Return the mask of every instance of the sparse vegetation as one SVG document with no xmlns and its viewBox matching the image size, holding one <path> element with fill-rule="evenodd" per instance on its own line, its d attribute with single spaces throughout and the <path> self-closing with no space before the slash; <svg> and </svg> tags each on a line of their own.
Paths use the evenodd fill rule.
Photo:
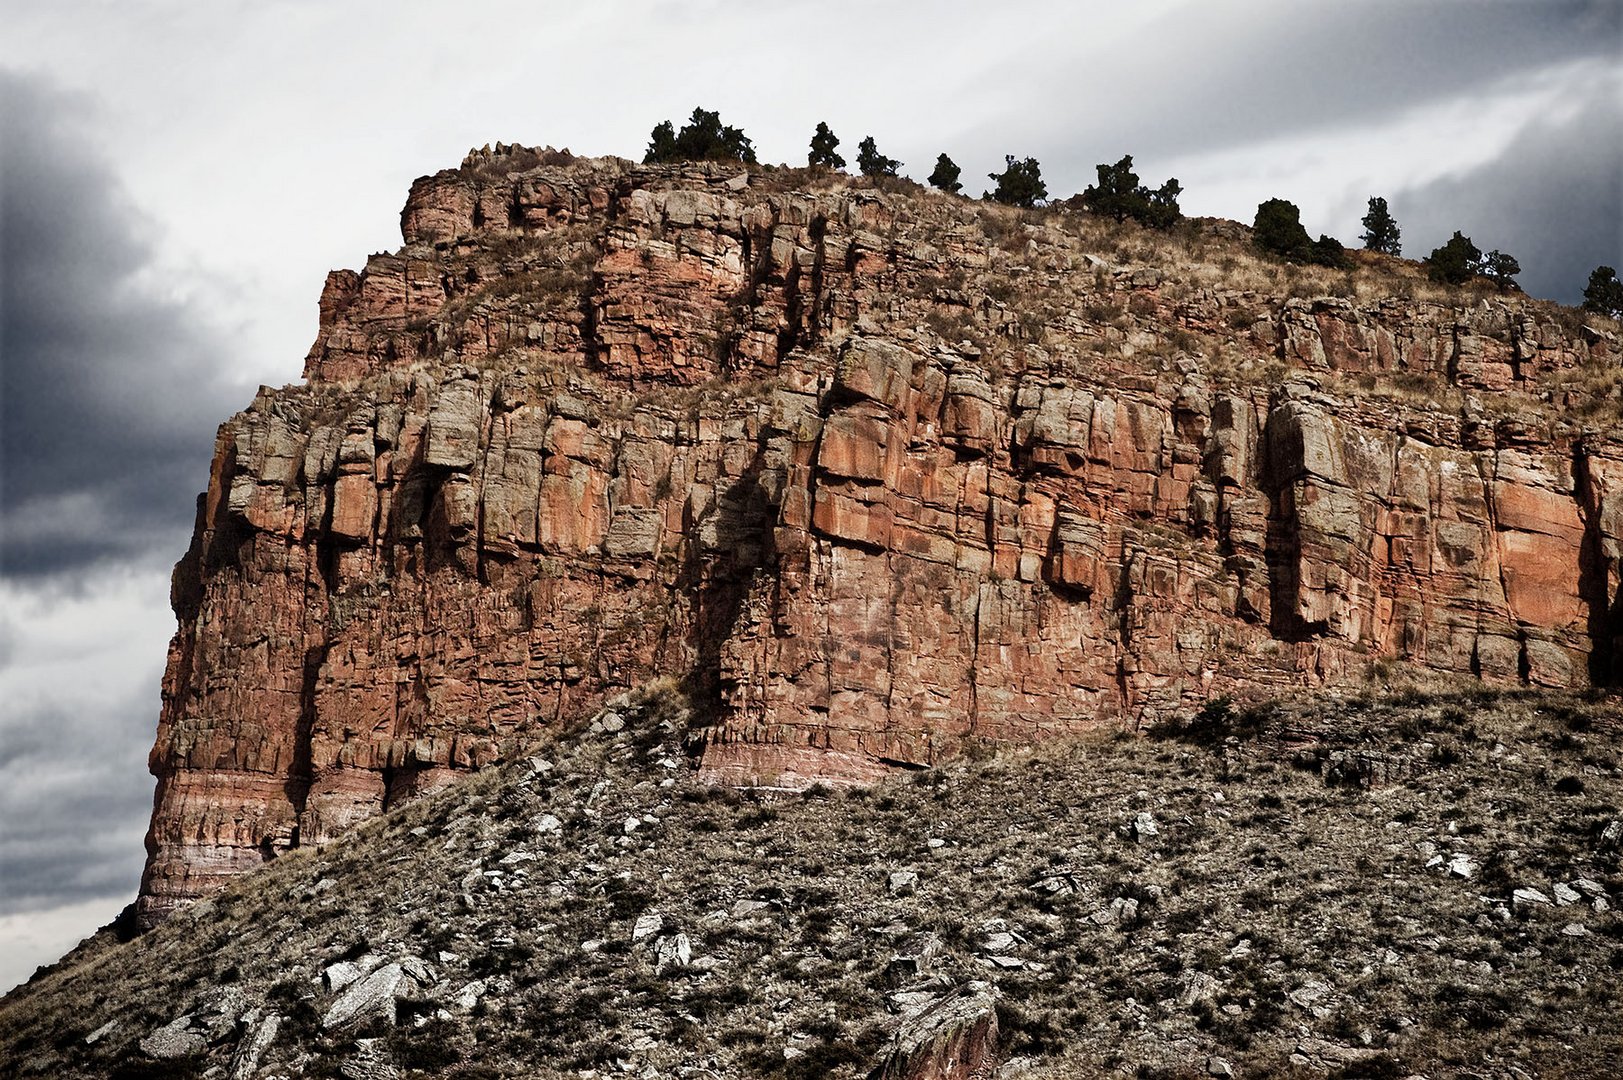
<svg viewBox="0 0 1623 1080">
<path fill-rule="evenodd" d="M 1157 190 L 1141 184 L 1133 168 L 1132 155 L 1126 155 L 1113 165 L 1101 164 L 1097 166 L 1098 184 L 1088 186 L 1081 195 L 1082 205 L 1091 212 L 1110 217 L 1119 223 L 1130 219 L 1153 228 L 1168 229 L 1182 217 L 1177 201 L 1182 189 L 1176 178 L 1169 179 Z"/>
<path fill-rule="evenodd" d="M 808 165 L 812 167 L 820 167 L 832 169 L 843 169 L 846 163 L 844 158 L 835 151 L 840 141 L 825 122 L 819 122 L 811 140 L 808 156 Z"/>
<path fill-rule="evenodd" d="M 654 128 L 643 160 L 645 164 L 713 160 L 752 163 L 756 160 L 751 140 L 738 128 L 722 124 L 718 113 L 696 107 L 687 123 L 677 132 L 670 121 L 664 121 Z"/>
<path fill-rule="evenodd" d="M 1614 267 L 1600 266 L 1591 272 L 1585 288 L 1583 306 L 1586 310 L 1617 319 L 1623 319 L 1623 281 L 1620 281 Z"/>
<path fill-rule="evenodd" d="M 992 200 L 1017 207 L 1030 208 L 1047 199 L 1048 194 L 1046 186 L 1041 178 L 1040 164 L 1033 158 L 1017 159 L 1012 155 L 1006 155 L 1006 169 L 1001 173 L 988 174 L 989 178 L 996 182 L 996 186 L 988 195 Z"/>
<path fill-rule="evenodd" d="M 930 185 L 948 193 L 955 194 L 961 191 L 963 186 L 959 179 L 961 172 L 960 168 L 947 154 L 943 153 L 939 155 L 933 171 L 928 179 Z"/>
<path fill-rule="evenodd" d="M 1240 1074 L 1444 1075 L 1486 1060 L 1536 1060 L 1544 1078 L 1607 1075 L 1622 1066 L 1623 1024 L 1616 1010 L 1623 921 L 1602 897 L 1623 897 L 1616 830 L 1623 815 L 1616 701 L 1483 690 L 1438 693 L 1396 685 L 1379 695 L 1262 705 L 1220 699 L 1145 738 L 1100 736 L 916 772 L 870 789 L 782 794 L 708 788 L 681 762 L 686 708 L 668 684 L 611 709 L 625 726 L 593 724 L 373 822 L 322 852 L 296 852 L 133 943 L 100 938 L 9 999 L 0 1014 L 0 1055 L 15 1076 L 196 1075 L 231 1052 L 238 1027 L 179 1065 L 145 1060 L 134 1043 L 180 1014 L 217 1015 L 220 989 L 193 980 L 210 963 L 238 969 L 230 990 L 285 1016 L 267 1060 L 283 1075 L 333 1075 L 363 1053 L 353 1033 L 320 1026 L 332 998 L 320 975 L 333 962 L 426 956 L 442 989 L 405 1002 L 372 1050 L 410 1075 L 574 1077 L 583 1069 L 677 1076 L 682 1066 L 757 1077 L 861 1077 L 901 1011 L 975 978 L 997 985 L 1005 1044 L 1035 1079 L 1113 1074 L 1171 1076 L 1193 1057 L 1221 1056 Z M 113 1018 L 121 1024 L 88 1048 L 83 1036 Z M 1536 889 L 1548 902 L 1512 900 L 1514 889 Z"/>
<path fill-rule="evenodd" d="M 878 152 L 874 136 L 868 135 L 859 143 L 857 161 L 861 174 L 870 177 L 895 177 L 900 163 Z"/>
</svg>

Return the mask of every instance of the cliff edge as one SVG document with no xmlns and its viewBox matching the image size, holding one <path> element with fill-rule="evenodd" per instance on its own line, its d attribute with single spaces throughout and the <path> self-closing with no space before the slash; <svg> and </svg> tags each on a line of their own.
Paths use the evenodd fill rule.
<svg viewBox="0 0 1623 1080">
<path fill-rule="evenodd" d="M 932 764 L 979 743 L 1023 743 L 1170 716 L 1210 698 L 1354 684 L 1390 661 L 1489 683 L 1574 688 L 1611 681 L 1618 664 L 1623 492 L 1615 325 L 1520 296 L 1434 288 L 1403 262 L 1364 254 L 1352 274 L 1279 266 L 1253 255 L 1243 226 L 1199 220 L 1168 236 L 1063 210 L 1021 212 L 916 188 L 801 170 L 652 165 L 501 146 L 415 183 L 401 218 L 404 247 L 328 277 L 304 385 L 267 390 L 221 428 L 193 542 L 173 577 L 176 618 L 152 768 L 158 783 L 139 913 L 147 925 L 283 850 L 320 841 L 468 770 L 517 756 L 529 741 L 662 674 L 682 679 L 697 710 L 687 743 L 709 779 L 768 787 L 869 780 L 896 766 Z"/>
</svg>

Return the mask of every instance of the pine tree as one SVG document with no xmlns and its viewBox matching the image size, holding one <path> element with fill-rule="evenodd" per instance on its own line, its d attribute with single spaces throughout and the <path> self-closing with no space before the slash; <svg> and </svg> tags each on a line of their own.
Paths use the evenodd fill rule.
<svg viewBox="0 0 1623 1080">
<path fill-rule="evenodd" d="M 1623 281 L 1619 280 L 1616 270 L 1609 266 L 1598 266 L 1590 275 L 1584 293 L 1583 307 L 1587 310 L 1618 319 L 1623 319 Z"/>
<path fill-rule="evenodd" d="M 895 176 L 900 163 L 879 153 L 874 139 L 870 134 L 859 143 L 857 161 L 861 175 L 872 177 L 885 176 Z"/>
<path fill-rule="evenodd" d="M 1501 291 L 1519 290 L 1520 286 L 1514 281 L 1514 277 L 1521 272 L 1519 261 L 1509 254 L 1495 250 L 1490 252 L 1482 259 L 1481 272 L 1496 284 Z"/>
<path fill-rule="evenodd" d="M 1451 284 L 1463 284 L 1482 270 L 1482 254 L 1472 241 L 1456 230 L 1450 240 L 1432 251 L 1426 260 L 1428 276 L 1433 280 Z"/>
<path fill-rule="evenodd" d="M 1361 237 L 1365 249 L 1395 256 L 1401 256 L 1400 229 L 1389 212 L 1386 198 L 1372 196 L 1368 201 L 1368 210 L 1362 221 L 1365 231 Z"/>
<path fill-rule="evenodd" d="M 1300 208 L 1287 200 L 1272 198 L 1259 204 L 1253 223 L 1253 243 L 1262 250 L 1297 262 L 1311 262 L 1312 241 L 1300 221 Z"/>
<path fill-rule="evenodd" d="M 1153 190 L 1142 184 L 1133 169 L 1132 155 L 1125 156 L 1112 166 L 1102 163 L 1097 165 L 1098 184 L 1087 186 L 1081 196 L 1082 204 L 1087 210 L 1122 222 L 1130 218 L 1149 227 L 1167 229 L 1182 217 L 1177 200 L 1183 189 L 1175 178 L 1167 180 L 1161 188 Z"/>
<path fill-rule="evenodd" d="M 960 167 L 956 165 L 948 155 L 941 153 L 938 158 L 935 168 L 928 179 L 930 185 L 949 193 L 957 193 L 961 191 L 963 186 L 959 180 L 961 173 Z"/>
<path fill-rule="evenodd" d="M 1113 165 L 1097 164 L 1097 184 L 1088 186 L 1081 195 L 1084 206 L 1093 213 L 1114 218 L 1119 223 L 1131 218 L 1136 219 L 1147 210 L 1147 201 L 1137 175 L 1133 170 L 1132 155 L 1126 155 Z"/>
<path fill-rule="evenodd" d="M 718 113 L 695 107 L 689 122 L 673 134 L 670 121 L 662 122 L 653 129 L 649 146 L 643 163 L 660 163 L 713 160 L 752 163 L 756 161 L 751 141 L 740 129 L 722 125 Z"/>
<path fill-rule="evenodd" d="M 651 133 L 651 138 L 644 157 L 644 164 L 671 162 L 679 159 L 677 155 L 675 131 L 671 122 L 667 120 L 655 126 Z"/>
<path fill-rule="evenodd" d="M 1033 158 L 1018 160 L 1012 155 L 1006 155 L 1006 170 L 999 174 L 988 174 L 989 178 L 997 182 L 997 187 L 988 195 L 992 200 L 1006 204 L 1026 208 L 1034 207 L 1038 202 L 1047 199 L 1047 189 L 1041 178 L 1039 163 Z"/>
<path fill-rule="evenodd" d="M 1148 227 L 1165 230 L 1169 228 L 1183 217 L 1177 201 L 1182 190 L 1177 178 L 1169 178 L 1160 188 L 1147 194 L 1145 215 L 1139 219 Z"/>
<path fill-rule="evenodd" d="M 808 156 L 808 166 L 834 169 L 843 169 L 846 163 L 844 158 L 835 152 L 840 140 L 828 127 L 825 122 L 819 122 L 810 143 L 810 150 Z"/>
</svg>

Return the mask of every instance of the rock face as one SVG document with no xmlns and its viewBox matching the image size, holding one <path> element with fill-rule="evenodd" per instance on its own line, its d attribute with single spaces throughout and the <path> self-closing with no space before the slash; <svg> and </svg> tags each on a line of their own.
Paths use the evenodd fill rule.
<svg viewBox="0 0 1623 1080">
<path fill-rule="evenodd" d="M 872 1073 L 873 1080 L 994 1080 L 999 1066 L 999 1033 L 995 993 L 989 984 L 972 982 L 904 1020 L 891 1040 L 884 1059 Z"/>
<path fill-rule="evenodd" d="M 269 391 L 221 428 L 192 546 L 173 576 L 177 618 L 152 769 L 159 781 L 140 909 L 147 923 L 287 847 L 319 841 L 453 776 L 518 752 L 536 726 L 566 724 L 615 694 L 662 674 L 684 679 L 703 718 L 691 744 L 713 778 L 760 785 L 864 780 L 898 764 L 932 763 L 974 742 L 1039 740 L 1104 724 L 1150 720 L 1213 696 L 1357 682 L 1382 658 L 1494 681 L 1568 687 L 1611 678 L 1618 648 L 1623 448 L 1608 425 L 1577 423 L 1616 362 L 1615 339 L 1548 305 L 1516 298 L 1286 299 L 1235 284 L 1222 268 L 1252 258 L 1223 223 L 1206 223 L 1201 248 L 1127 260 L 1119 234 L 1076 214 L 1027 215 L 936 193 L 883 191 L 834 177 L 701 166 L 657 167 L 502 147 L 415 183 L 402 216 L 404 248 L 328 277 L 304 385 Z"/>
</svg>

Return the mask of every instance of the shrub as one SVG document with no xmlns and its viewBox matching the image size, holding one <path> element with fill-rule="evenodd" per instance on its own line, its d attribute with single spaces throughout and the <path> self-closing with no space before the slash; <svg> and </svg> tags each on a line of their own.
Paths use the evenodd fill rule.
<svg viewBox="0 0 1623 1080">
<path fill-rule="evenodd" d="M 722 125 L 718 113 L 696 107 L 687 124 L 675 132 L 670 121 L 662 122 L 653 129 L 644 160 L 644 164 L 712 160 L 751 163 L 756 161 L 751 141 L 740 129 Z"/>
<path fill-rule="evenodd" d="M 1616 270 L 1609 266 L 1598 266 L 1590 275 L 1584 293 L 1583 309 L 1614 318 L 1623 318 L 1623 281 L 1619 280 Z"/>
<path fill-rule="evenodd" d="M 962 190 L 962 185 L 959 179 L 961 172 L 960 168 L 947 154 L 943 153 L 938 156 L 935 167 L 928 180 L 931 186 L 950 193 L 957 193 Z"/>
<path fill-rule="evenodd" d="M 1292 262 L 1318 264 L 1343 269 L 1347 264 L 1344 247 L 1333 238 L 1323 235 L 1314 242 L 1300 222 L 1300 208 L 1287 200 L 1273 198 L 1259 204 L 1253 227 L 1255 244 L 1259 249 Z"/>
<path fill-rule="evenodd" d="M 836 153 L 836 149 L 840 140 L 829 128 L 825 122 L 819 122 L 810 143 L 808 158 L 808 166 L 842 169 L 846 163 L 844 158 Z"/>
<path fill-rule="evenodd" d="M 874 139 L 870 134 L 859 143 L 857 161 L 861 175 L 872 177 L 895 176 L 900 163 L 879 153 Z"/>
<path fill-rule="evenodd" d="M 1139 178 L 1132 168 L 1132 155 L 1126 155 L 1114 165 L 1097 164 L 1098 183 L 1087 187 L 1081 195 L 1081 203 L 1089 211 L 1122 222 L 1130 218 L 1150 227 L 1165 229 L 1178 221 L 1181 216 L 1177 201 L 1182 189 L 1176 178 L 1169 179 L 1158 189 L 1153 190 L 1139 182 Z"/>
<path fill-rule="evenodd" d="M 1456 230 L 1449 241 L 1433 250 L 1426 260 L 1428 276 L 1433 280 L 1449 284 L 1462 284 L 1476 275 L 1481 267 L 1482 254 L 1472 241 Z"/>
<path fill-rule="evenodd" d="M 1039 163 L 1033 158 L 1018 160 L 1012 155 L 1006 155 L 1006 168 L 1001 174 L 988 174 L 989 179 L 996 181 L 996 187 L 988 196 L 995 201 L 1016 207 L 1030 208 L 1047 198 L 1047 189 L 1041 178 Z"/>
<path fill-rule="evenodd" d="M 1495 283 L 1501 291 L 1519 290 L 1519 286 L 1514 280 L 1515 275 L 1521 272 L 1519 262 L 1510 254 L 1495 250 L 1483 258 L 1481 268 L 1482 273 Z"/>
</svg>

